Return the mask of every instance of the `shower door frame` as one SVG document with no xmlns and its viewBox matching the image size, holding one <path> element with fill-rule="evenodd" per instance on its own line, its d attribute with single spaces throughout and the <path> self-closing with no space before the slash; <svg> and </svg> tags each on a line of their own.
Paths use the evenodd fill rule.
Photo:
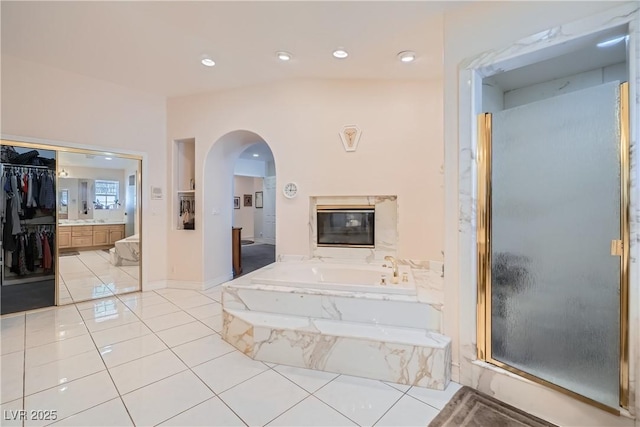
<svg viewBox="0 0 640 427">
<path fill-rule="evenodd" d="M 492 119 L 490 112 L 477 115 L 478 144 L 477 149 L 477 241 L 477 358 L 537 383 L 548 387 L 606 411 L 619 415 L 619 408 L 613 408 L 497 360 L 492 357 L 491 322 L 492 318 L 491 277 L 491 195 Z M 620 227 L 622 246 L 620 256 L 620 349 L 619 402 L 621 408 L 628 408 L 629 402 L 629 261 L 630 227 L 629 213 L 630 201 L 630 156 L 629 147 L 630 143 L 629 112 L 629 85 L 626 81 L 620 85 L 620 204 Z"/>
</svg>

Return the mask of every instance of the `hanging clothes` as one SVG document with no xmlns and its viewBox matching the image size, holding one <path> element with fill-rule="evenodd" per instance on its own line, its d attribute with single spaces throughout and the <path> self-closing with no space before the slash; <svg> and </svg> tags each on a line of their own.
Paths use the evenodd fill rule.
<svg viewBox="0 0 640 427">
<path fill-rule="evenodd" d="M 42 260 L 42 268 L 46 271 L 51 270 L 52 266 L 52 252 L 48 237 L 46 233 L 43 233 L 43 237 L 42 241 L 43 247 L 43 252 L 44 252 Z"/>
</svg>

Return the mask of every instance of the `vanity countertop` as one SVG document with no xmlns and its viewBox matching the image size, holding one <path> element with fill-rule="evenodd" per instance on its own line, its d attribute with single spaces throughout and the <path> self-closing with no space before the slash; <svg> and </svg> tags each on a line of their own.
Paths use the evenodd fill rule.
<svg viewBox="0 0 640 427">
<path fill-rule="evenodd" d="M 83 226 L 94 225 L 98 226 L 103 225 L 122 225 L 127 223 L 123 220 L 117 221 L 103 221 L 89 220 L 91 221 L 83 220 L 60 220 L 58 225 L 62 227 L 71 226 Z"/>
</svg>

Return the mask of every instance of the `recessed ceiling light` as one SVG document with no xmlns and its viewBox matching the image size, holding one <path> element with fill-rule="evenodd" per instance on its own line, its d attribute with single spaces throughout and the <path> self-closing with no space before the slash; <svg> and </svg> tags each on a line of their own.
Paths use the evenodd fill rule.
<svg viewBox="0 0 640 427">
<path fill-rule="evenodd" d="M 282 61 L 289 61 L 292 57 L 293 56 L 289 53 L 284 51 L 278 51 L 280 52 L 276 52 L 277 58 Z"/>
<path fill-rule="evenodd" d="M 416 55 L 415 52 L 409 51 L 402 51 L 397 55 L 401 62 L 407 63 L 412 62 L 416 59 Z"/>
<path fill-rule="evenodd" d="M 334 58 L 343 59 L 347 58 L 349 54 L 348 53 L 347 51 L 341 48 L 340 49 L 336 49 L 333 53 Z"/>
<path fill-rule="evenodd" d="M 254 157 L 259 157 L 259 154 L 258 153 L 254 153 L 253 156 Z"/>
<path fill-rule="evenodd" d="M 105 157 L 105 160 L 112 160 L 112 158 L 110 157 Z"/>
<path fill-rule="evenodd" d="M 627 35 L 622 35 L 624 36 L 619 36 L 599 43 L 598 42 L 597 47 L 603 48 L 605 47 L 609 47 L 617 44 L 624 40 L 624 41 L 628 41 L 629 36 Z"/>
<path fill-rule="evenodd" d="M 205 57 L 201 59 L 201 63 L 206 66 L 208 67 L 212 67 L 215 66 L 215 61 L 208 57 Z"/>
</svg>

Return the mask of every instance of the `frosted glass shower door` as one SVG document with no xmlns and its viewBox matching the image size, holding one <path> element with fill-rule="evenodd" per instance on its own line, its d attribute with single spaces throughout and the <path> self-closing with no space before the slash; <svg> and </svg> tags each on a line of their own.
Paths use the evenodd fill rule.
<svg viewBox="0 0 640 427">
<path fill-rule="evenodd" d="M 620 257 L 611 255 L 611 240 L 621 239 L 620 200 L 620 159 L 619 84 L 610 83 L 525 105 L 494 114 L 492 122 L 491 189 L 491 358 L 495 360 L 613 408 L 619 407 L 620 331 Z"/>
</svg>

